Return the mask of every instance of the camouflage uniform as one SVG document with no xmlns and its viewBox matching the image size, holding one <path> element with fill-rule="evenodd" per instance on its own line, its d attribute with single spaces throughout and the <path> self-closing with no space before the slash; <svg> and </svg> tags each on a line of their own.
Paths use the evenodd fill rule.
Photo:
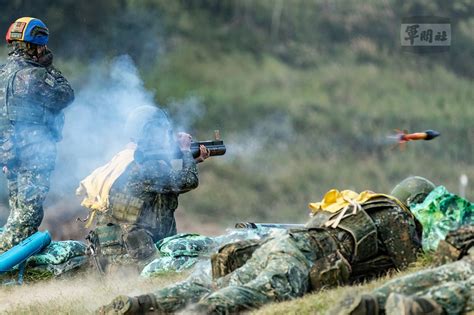
<svg viewBox="0 0 474 315">
<path fill-rule="evenodd" d="M 112 186 L 110 194 L 110 210 L 98 215 L 96 228 L 93 233 L 99 246 L 104 266 L 111 263 L 122 265 L 129 265 L 147 261 L 157 251 L 154 243 L 166 237 L 176 234 L 176 225 L 174 213 L 178 205 L 178 195 L 198 187 L 198 173 L 196 164 L 190 152 L 185 152 L 182 157 L 183 163 L 181 170 L 174 170 L 166 160 L 151 158 L 147 159 L 142 162 L 133 161 Z"/>
<path fill-rule="evenodd" d="M 42 221 L 43 215 L 43 202 L 49 190 L 50 180 L 50 175 L 55 166 L 56 150 L 56 142 L 61 139 L 61 131 L 64 120 L 62 110 L 72 102 L 74 98 L 73 90 L 62 74 L 50 64 L 52 57 L 48 59 L 48 66 L 34 61 L 21 50 L 16 49 L 11 53 L 5 65 L 0 66 L 0 161 L 6 174 L 8 184 L 10 213 L 4 231 L 0 236 L 0 252 L 7 250 L 35 232 Z"/>
<path fill-rule="evenodd" d="M 350 296 L 345 299 L 338 308 L 330 313 L 355 315 L 400 314 L 464 314 L 474 310 L 474 246 L 474 225 L 462 227 L 456 231 L 452 232 L 447 236 L 446 241 L 442 241 L 435 256 L 439 262 L 452 261 L 439 267 L 416 272 L 400 278 L 392 280 L 368 294 L 354 297 Z"/>
<path fill-rule="evenodd" d="M 138 297 L 136 301 L 118 298 L 113 302 L 120 306 L 142 304 L 162 312 L 173 312 L 183 308 L 186 304 L 199 302 L 193 306 L 193 311 L 200 311 L 210 313 L 221 313 L 236 312 L 256 308 L 266 303 L 286 300 L 301 296 L 310 291 L 367 278 L 381 274 L 392 268 L 403 268 L 415 260 L 418 253 L 421 248 L 419 230 L 416 226 L 414 217 L 393 200 L 386 197 L 377 197 L 362 204 L 358 211 L 343 218 L 337 227 L 326 227 L 325 224 L 331 215 L 324 212 L 317 213 L 307 225 L 308 228 L 285 231 L 265 241 L 259 246 L 244 243 L 244 246 L 255 250 L 251 256 L 240 268 L 232 271 L 227 268 L 227 275 L 220 274 L 214 270 L 225 270 L 226 268 L 213 268 L 214 277 L 221 276 L 212 284 L 190 279 L 170 287 L 159 290 L 151 295 Z M 220 257 L 221 251 L 213 259 L 213 264 L 226 264 L 226 258 Z M 353 208 L 348 208 L 351 213 Z"/>
</svg>

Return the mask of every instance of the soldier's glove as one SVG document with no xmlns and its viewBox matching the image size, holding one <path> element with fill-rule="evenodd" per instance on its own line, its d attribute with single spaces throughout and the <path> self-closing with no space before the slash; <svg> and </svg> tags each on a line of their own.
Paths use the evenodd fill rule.
<svg viewBox="0 0 474 315">
<path fill-rule="evenodd" d="M 115 298 L 111 303 L 104 306 L 100 307 L 96 313 L 101 315 L 124 314 L 143 314 L 148 312 L 152 312 L 155 308 L 154 298 L 150 295 L 142 295 L 135 297 L 130 297 L 121 295 Z"/>
</svg>

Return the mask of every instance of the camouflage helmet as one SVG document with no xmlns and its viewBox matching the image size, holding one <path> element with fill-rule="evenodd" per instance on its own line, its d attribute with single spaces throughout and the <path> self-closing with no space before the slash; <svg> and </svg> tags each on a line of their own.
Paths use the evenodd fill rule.
<svg viewBox="0 0 474 315">
<path fill-rule="evenodd" d="M 405 179 L 401 182 L 392 190 L 391 195 L 409 207 L 415 204 L 420 203 L 426 198 L 431 191 L 435 189 L 435 185 L 428 180 L 422 177 L 417 176 L 413 176 Z"/>
<path fill-rule="evenodd" d="M 149 105 L 144 105 L 136 108 L 128 115 L 127 120 L 125 126 L 125 132 L 128 137 L 133 141 L 138 143 L 147 139 L 151 127 L 155 127 L 162 128 L 164 132 L 171 132 L 171 123 L 165 111 L 157 107 Z"/>
</svg>

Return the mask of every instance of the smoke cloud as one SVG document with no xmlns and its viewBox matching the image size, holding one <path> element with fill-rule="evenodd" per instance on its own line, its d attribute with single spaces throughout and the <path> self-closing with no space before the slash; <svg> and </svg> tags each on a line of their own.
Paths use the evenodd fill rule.
<svg viewBox="0 0 474 315">
<path fill-rule="evenodd" d="M 153 94 L 145 89 L 132 60 L 127 56 L 122 56 L 115 59 L 108 65 L 98 70 L 91 70 L 86 86 L 77 93 L 75 102 L 65 110 L 66 120 L 63 132 L 63 139 L 58 145 L 58 157 L 56 171 L 53 180 L 53 192 L 69 183 L 71 177 L 82 178 L 87 175 L 94 169 L 107 161 L 122 148 L 129 140 L 124 132 L 124 128 L 127 117 L 136 107 L 144 105 L 154 106 Z"/>
<path fill-rule="evenodd" d="M 58 152 L 55 169 L 52 175 L 50 192 L 45 203 L 45 216 L 40 229 L 48 229 L 55 240 L 68 239 L 82 239 L 87 233 L 83 223 L 77 221 L 77 217 L 86 218 L 88 210 L 80 206 L 81 199 L 75 195 L 75 191 L 80 181 L 98 167 L 106 163 L 129 142 L 129 138 L 125 131 L 126 119 L 133 110 L 141 106 L 158 106 L 154 101 L 154 94 L 146 89 L 137 69 L 131 58 L 127 54 L 108 61 L 101 60 L 91 65 L 81 80 L 80 88 L 73 86 L 76 95 L 75 100 L 65 111 L 65 123 L 63 131 L 63 139 L 57 145 Z M 175 131 L 189 131 L 191 126 L 205 115 L 206 109 L 200 98 L 191 95 L 183 99 L 172 100 L 167 107 L 175 127 Z M 4 223 L 9 213 L 6 183 L 2 175 L 0 181 L 1 192 L 0 217 L 0 225 Z"/>
<path fill-rule="evenodd" d="M 56 167 L 51 180 L 51 190 L 46 203 L 45 220 L 43 226 L 51 229 L 57 238 L 65 238 L 72 235 L 77 237 L 86 231 L 71 233 L 71 230 L 80 230 L 82 225 L 74 220 L 77 216 L 85 217 L 88 212 L 80 207 L 80 199 L 75 196 L 75 191 L 80 181 L 98 167 L 106 163 L 129 142 L 124 128 L 128 115 L 136 108 L 140 106 L 156 106 L 153 100 L 153 93 L 147 91 L 131 58 L 125 55 L 116 58 L 106 64 L 91 66 L 84 85 L 80 90 L 76 90 L 76 100 L 65 111 L 66 120 L 63 131 L 63 140 L 58 143 L 58 154 Z"/>
<path fill-rule="evenodd" d="M 51 231 L 54 239 L 81 238 L 87 233 L 82 223 L 75 221 L 79 217 L 85 218 L 89 212 L 80 206 L 81 199 L 75 195 L 75 191 L 81 181 L 95 169 L 105 164 L 131 140 L 125 129 L 127 118 L 134 109 L 141 106 L 156 106 L 153 93 L 147 90 L 132 59 L 128 55 L 124 55 L 107 62 L 102 61 L 91 65 L 82 81 L 81 89 L 75 89 L 76 97 L 74 103 L 64 110 L 66 115 L 62 141 L 57 144 L 58 151 L 56 167 L 51 179 L 51 189 L 45 204 L 45 216 L 41 229 L 47 229 Z M 190 96 L 182 100 L 175 100 L 168 104 L 170 114 L 175 126 L 175 131 L 186 131 L 198 119 L 202 118 L 205 112 L 204 106 L 198 97 Z M 4 220 L 8 214 L 7 201 L 2 200 L 5 205 L 1 212 Z M 0 183 L 7 192 L 3 178 Z"/>
</svg>

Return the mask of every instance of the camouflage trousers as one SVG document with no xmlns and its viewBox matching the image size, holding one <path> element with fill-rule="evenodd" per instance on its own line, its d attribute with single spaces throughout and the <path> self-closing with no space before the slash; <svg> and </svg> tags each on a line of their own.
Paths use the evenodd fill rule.
<svg viewBox="0 0 474 315">
<path fill-rule="evenodd" d="M 473 287 L 474 281 L 474 262 L 471 258 L 467 257 L 462 260 L 444 265 L 436 268 L 420 271 L 388 282 L 382 286 L 371 292 L 376 297 L 378 304 L 383 309 L 390 294 L 395 293 L 402 294 L 406 296 L 417 296 L 432 299 L 442 307 L 447 314 L 462 314 L 474 310 L 474 291 Z"/>
<path fill-rule="evenodd" d="M 23 240 L 36 232 L 43 219 L 43 203 L 49 190 L 51 170 L 18 170 L 14 168 L 8 170 L 7 175 L 7 179 L 9 194 L 9 200 L 10 214 L 4 227 L 4 231 L 0 235 L 0 253 L 9 249 Z"/>
<path fill-rule="evenodd" d="M 212 284 L 207 284 L 191 279 L 157 291 L 153 294 L 155 301 L 155 305 L 161 312 L 174 312 L 191 303 L 199 303 L 193 306 L 197 310 L 214 313 L 230 313 L 257 308 L 267 303 L 275 301 L 282 301 L 302 296 L 309 291 L 309 274 L 314 261 L 330 254 L 323 248 L 314 245 L 314 236 L 306 230 L 290 232 L 284 232 L 267 240 L 254 252 L 252 256 L 244 265 Z M 327 237 L 321 233 L 322 238 Z"/>
</svg>

